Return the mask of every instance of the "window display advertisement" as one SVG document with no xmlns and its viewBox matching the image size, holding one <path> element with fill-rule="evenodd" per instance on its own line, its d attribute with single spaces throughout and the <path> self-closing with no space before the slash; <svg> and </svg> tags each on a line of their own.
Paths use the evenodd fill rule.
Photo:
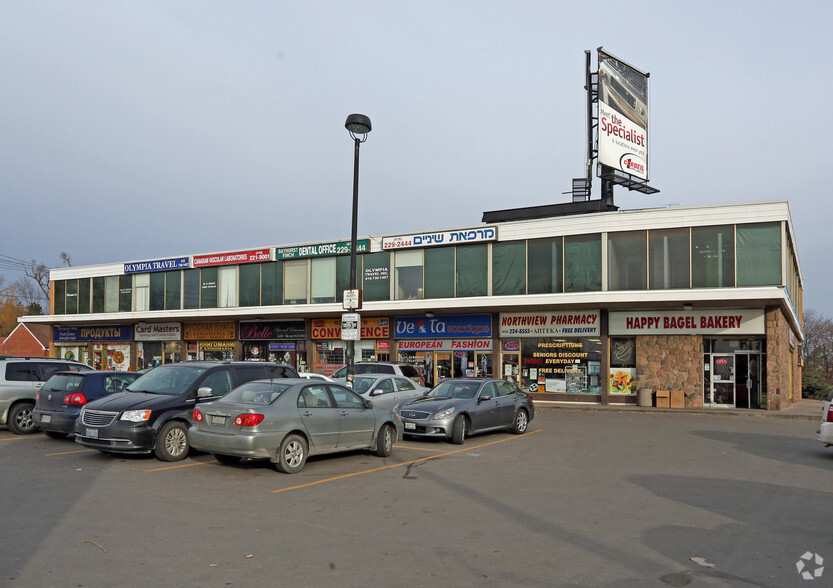
<svg viewBox="0 0 833 588">
<path fill-rule="evenodd" d="M 502 373 L 505 378 L 515 382 L 525 391 L 536 393 L 582 394 L 601 394 L 601 367 L 600 310 L 586 310 L 577 312 L 545 312 L 501 313 L 500 324 Z"/>
</svg>

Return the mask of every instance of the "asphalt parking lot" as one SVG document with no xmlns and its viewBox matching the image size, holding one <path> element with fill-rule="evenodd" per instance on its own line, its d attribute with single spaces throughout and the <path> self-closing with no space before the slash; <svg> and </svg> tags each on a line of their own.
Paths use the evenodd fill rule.
<svg viewBox="0 0 833 588">
<path fill-rule="evenodd" d="M 808 586 L 795 566 L 806 552 L 833 561 L 833 515 L 830 508 L 833 453 L 814 440 L 817 423 L 811 420 L 694 413 L 587 411 L 540 407 L 527 435 L 500 433 L 470 437 L 462 447 L 434 441 L 402 441 L 388 459 L 362 452 L 311 459 L 298 475 L 277 474 L 265 461 L 223 467 L 207 454 L 193 454 L 183 462 L 164 463 L 149 457 L 113 457 L 86 450 L 69 440 L 53 440 L 40 435 L 18 437 L 0 429 L 0 493 L 3 497 L 3 532 L 0 539 L 0 577 L 7 586 L 359 586 L 514 585 L 539 586 Z M 803 570 L 819 568 L 810 557 Z"/>
</svg>

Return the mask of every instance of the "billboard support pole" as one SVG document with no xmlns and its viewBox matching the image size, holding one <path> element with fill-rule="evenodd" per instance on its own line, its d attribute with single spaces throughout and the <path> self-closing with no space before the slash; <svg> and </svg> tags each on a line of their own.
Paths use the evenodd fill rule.
<svg viewBox="0 0 833 588">
<path fill-rule="evenodd" d="M 591 192 L 592 182 L 592 165 L 595 158 L 594 148 L 593 131 L 594 124 L 593 109 L 592 72 L 591 71 L 591 50 L 585 50 L 586 62 L 586 83 L 585 87 L 587 92 L 587 154 L 586 172 L 587 184 L 587 194 L 589 198 Z"/>
</svg>

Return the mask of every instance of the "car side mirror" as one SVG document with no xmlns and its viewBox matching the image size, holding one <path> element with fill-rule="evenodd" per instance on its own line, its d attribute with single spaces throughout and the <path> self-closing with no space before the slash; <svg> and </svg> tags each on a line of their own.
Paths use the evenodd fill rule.
<svg viewBox="0 0 833 588">
<path fill-rule="evenodd" d="M 212 388 L 208 387 L 200 387 L 197 391 L 197 397 L 200 398 L 205 398 L 210 397 L 214 394 Z"/>
<path fill-rule="evenodd" d="M 480 396 L 478 402 L 484 402 L 488 401 L 492 399 L 492 396 L 489 394 L 484 394 Z"/>
<path fill-rule="evenodd" d="M 363 401 L 364 407 L 369 409 L 374 407 L 372 406 L 374 406 L 372 401 L 369 399 L 364 399 Z"/>
</svg>

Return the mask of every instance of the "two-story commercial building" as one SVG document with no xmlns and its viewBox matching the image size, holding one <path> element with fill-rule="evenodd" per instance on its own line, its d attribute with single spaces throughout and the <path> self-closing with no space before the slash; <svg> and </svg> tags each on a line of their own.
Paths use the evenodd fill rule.
<svg viewBox="0 0 833 588">
<path fill-rule="evenodd" d="M 356 359 L 405 361 L 416 365 L 430 380 L 484 374 L 510 379 L 539 399 L 596 403 L 636 403 L 639 389 L 673 391 L 688 406 L 780 409 L 800 398 L 800 348 L 802 340 L 802 280 L 793 227 L 786 200 L 728 205 L 601 211 L 516 220 L 500 218 L 476 226 L 364 238 L 358 241 L 358 286 L 362 291 L 360 342 L 356 342 Z M 299 369 L 330 373 L 343 364 L 346 344 L 341 338 L 342 295 L 349 282 L 349 242 L 270 244 L 244 251 L 206 253 L 51 270 L 50 314 L 21 320 L 53 325 L 53 353 L 99 366 L 133 370 L 171 362 L 204 358 L 285 361 Z"/>
</svg>

